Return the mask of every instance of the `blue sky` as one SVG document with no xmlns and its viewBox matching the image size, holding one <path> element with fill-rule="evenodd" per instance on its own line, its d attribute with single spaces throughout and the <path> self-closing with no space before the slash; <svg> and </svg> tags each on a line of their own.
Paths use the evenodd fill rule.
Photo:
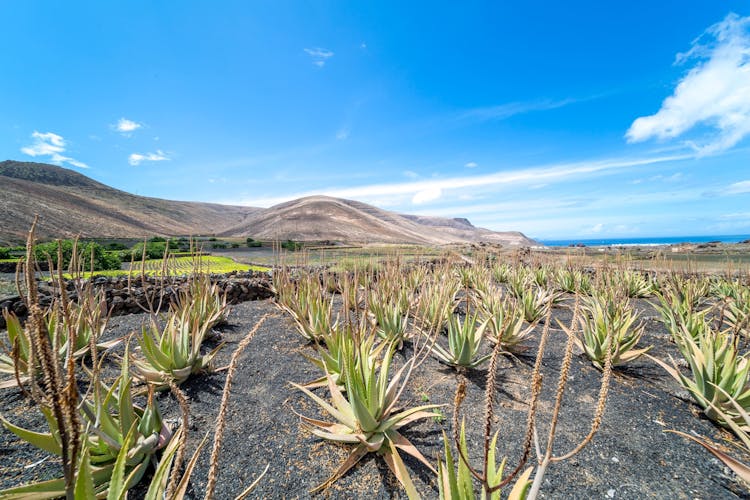
<svg viewBox="0 0 750 500">
<path fill-rule="evenodd" d="M 196 2 L 70 2 L 3 0 L 0 4 L 4 44 L 0 57 L 0 158 L 53 162 L 125 191 L 162 198 L 267 206 L 308 194 L 327 194 L 364 201 L 394 211 L 469 218 L 474 224 L 498 230 L 519 230 L 538 238 L 588 238 L 750 233 L 750 1 L 514 2 Z"/>
</svg>

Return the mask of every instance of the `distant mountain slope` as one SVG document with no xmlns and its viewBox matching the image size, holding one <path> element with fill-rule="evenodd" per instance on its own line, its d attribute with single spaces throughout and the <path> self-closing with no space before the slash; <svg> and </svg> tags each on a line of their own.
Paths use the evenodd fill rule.
<svg viewBox="0 0 750 500">
<path fill-rule="evenodd" d="M 40 215 L 39 238 L 68 237 L 76 235 L 110 237 L 142 237 L 156 234 L 167 235 L 211 234 L 242 223 L 245 219 L 261 209 L 194 202 L 171 201 L 134 195 L 108 187 L 76 172 L 52 165 L 27 162 L 2 161 L 0 168 L 0 241 L 23 241 L 36 213 Z"/>
<path fill-rule="evenodd" d="M 174 201 L 138 196 L 114 189 L 73 171 L 52 165 L 8 160 L 0 163 L 0 243 L 23 241 L 36 213 L 40 215 L 39 238 L 69 237 L 79 234 L 85 237 L 143 237 L 157 234 L 167 236 L 192 234 L 243 237 L 249 236 L 265 240 L 335 241 L 349 243 L 403 243 L 432 244 L 486 242 L 514 245 L 532 245 L 536 243 L 517 232 L 500 233 L 474 227 L 468 220 L 396 214 L 361 202 L 321 196 L 301 198 L 266 209 L 195 202 Z"/>
<path fill-rule="evenodd" d="M 361 202 L 322 196 L 311 196 L 276 205 L 254 215 L 241 224 L 222 233 L 223 236 L 240 236 L 249 234 L 258 239 L 329 240 L 362 243 L 402 243 L 435 244 L 477 242 L 486 242 L 525 246 L 537 244 L 519 232 L 495 232 L 485 229 L 475 228 L 468 220 L 396 214 Z"/>
</svg>

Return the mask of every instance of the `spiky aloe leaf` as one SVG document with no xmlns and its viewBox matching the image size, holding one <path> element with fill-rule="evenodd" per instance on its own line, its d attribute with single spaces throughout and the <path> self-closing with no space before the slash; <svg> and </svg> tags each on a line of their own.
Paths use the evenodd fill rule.
<svg viewBox="0 0 750 500">
<path fill-rule="evenodd" d="M 50 433 L 41 433 L 21 428 L 11 423 L 0 414 L 0 420 L 7 429 L 12 432 L 25 441 L 43 450 L 58 456 L 62 455 L 61 443 Z"/>
<path fill-rule="evenodd" d="M 88 447 L 84 444 L 81 454 L 74 487 L 74 495 L 76 499 L 91 499 L 95 498 L 95 493 L 93 476 Z"/>
</svg>

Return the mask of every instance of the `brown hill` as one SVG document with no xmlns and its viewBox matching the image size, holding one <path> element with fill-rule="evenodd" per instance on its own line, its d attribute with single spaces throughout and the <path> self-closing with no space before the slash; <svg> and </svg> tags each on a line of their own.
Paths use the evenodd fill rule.
<svg viewBox="0 0 750 500">
<path fill-rule="evenodd" d="M 388 211 L 360 202 L 323 196 L 311 196 L 280 204 L 253 215 L 247 221 L 221 234 L 225 236 L 241 236 L 249 234 L 258 239 L 289 239 L 307 241 L 329 240 L 356 243 L 401 243 L 434 244 L 484 242 L 526 246 L 537 244 L 519 232 L 497 232 L 475 227 L 466 219 L 458 219 L 405 215 Z"/>
<path fill-rule="evenodd" d="M 468 220 L 407 215 L 386 211 L 364 203 L 321 196 L 308 197 L 277 205 L 268 209 L 195 202 L 173 201 L 134 195 L 104 185 L 76 172 L 52 165 L 8 160 L 0 163 L 0 243 L 23 241 L 36 213 L 40 215 L 39 238 L 68 237 L 79 234 L 85 237 L 142 237 L 157 234 L 166 236 L 215 234 L 221 236 L 252 237 L 265 240 L 332 241 L 351 243 L 406 243 L 429 244 L 487 242 L 514 245 L 534 245 L 534 241 L 517 232 L 500 233 L 474 227 Z"/>
<path fill-rule="evenodd" d="M 212 234 L 241 223 L 260 209 L 206 203 L 175 201 L 133 195 L 104 185 L 76 172 L 52 165 L 27 162 L 2 161 L 0 167 L 0 242 L 16 242 L 24 240 L 35 214 L 39 214 L 40 222 L 38 234 L 40 238 L 71 237 L 75 235 L 105 237 L 143 237 L 157 234 L 162 235 Z"/>
</svg>

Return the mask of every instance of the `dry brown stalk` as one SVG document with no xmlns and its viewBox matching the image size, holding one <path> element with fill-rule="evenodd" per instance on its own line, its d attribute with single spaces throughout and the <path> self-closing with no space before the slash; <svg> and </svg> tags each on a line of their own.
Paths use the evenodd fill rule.
<svg viewBox="0 0 750 500">
<path fill-rule="evenodd" d="M 25 277 L 28 295 L 27 302 L 29 313 L 26 327 L 30 333 L 29 376 L 32 393 L 38 404 L 49 407 L 57 423 L 61 444 L 61 455 L 65 482 L 66 498 L 73 500 L 75 483 L 77 456 L 80 450 L 80 423 L 77 409 L 78 395 L 73 362 L 68 362 L 65 376 L 61 371 L 57 353 L 53 347 L 44 320 L 44 314 L 40 306 L 36 281 L 34 252 L 35 232 L 39 217 L 35 217 L 27 237 L 27 252 L 25 264 Z M 37 364 L 41 367 L 44 383 L 43 389 L 38 386 L 35 377 L 34 368 Z M 69 343 L 67 356 L 72 359 L 72 343 Z M 55 269 L 50 267 L 51 274 Z"/>
<path fill-rule="evenodd" d="M 174 494 L 180 479 L 179 472 L 183 464 L 187 441 L 187 437 L 189 426 L 189 407 L 187 398 L 184 394 L 171 379 L 169 385 L 170 390 L 177 400 L 181 410 L 182 416 L 182 424 L 183 430 L 180 436 L 180 441 L 178 450 L 173 464 L 168 486 L 165 494 L 165 498 L 170 499 L 174 498 Z"/>
<path fill-rule="evenodd" d="M 612 370 L 612 349 L 607 351 L 597 407 L 593 416 L 591 429 L 587 435 L 570 453 L 557 457 L 553 457 L 553 447 L 556 428 L 558 421 L 572 356 L 572 346 L 574 338 L 579 306 L 579 299 L 577 295 L 572 321 L 569 328 L 560 325 L 568 336 L 565 353 L 558 382 L 557 394 L 548 436 L 546 449 L 542 453 L 537 440 L 537 457 L 538 463 L 534 479 L 528 494 L 527 499 L 532 500 L 537 499 L 546 470 L 551 463 L 561 461 L 571 457 L 582 450 L 591 440 L 601 424 L 601 420 L 604 412 L 609 383 Z M 534 435 L 536 441 L 536 431 Z"/>
<path fill-rule="evenodd" d="M 551 453 L 563 398 L 571 363 L 574 343 L 575 338 L 573 330 L 578 321 L 580 296 L 576 295 L 573 315 L 569 329 L 564 329 L 568 337 L 567 341 L 560 373 L 553 412 L 548 439 L 547 450 Z"/>
<path fill-rule="evenodd" d="M 217 420 L 213 447 L 210 460 L 210 466 L 204 499 L 209 500 L 213 497 L 213 493 L 216 486 L 219 457 L 219 453 L 222 442 L 231 388 L 232 381 L 240 355 L 251 341 L 258 330 L 270 315 L 265 313 L 258 321 L 249 333 L 239 344 L 232 356 L 230 361 Z"/>
</svg>

